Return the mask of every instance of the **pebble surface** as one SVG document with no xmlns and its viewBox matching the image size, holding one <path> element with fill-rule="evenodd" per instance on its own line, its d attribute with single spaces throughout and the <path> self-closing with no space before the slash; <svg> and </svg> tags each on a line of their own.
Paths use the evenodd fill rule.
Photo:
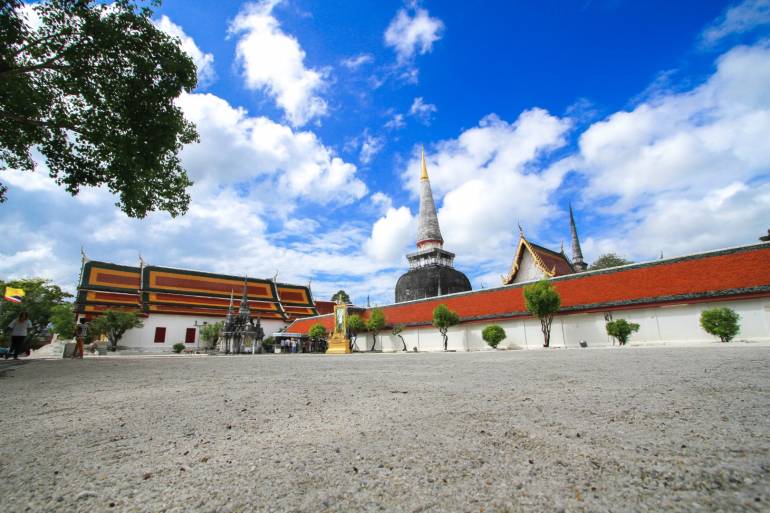
<svg viewBox="0 0 770 513">
<path fill-rule="evenodd" d="M 770 511 L 770 347 L 716 345 L 704 348 L 623 348 L 463 353 L 358 354 L 347 356 L 303 355 L 265 355 L 230 357 L 113 357 L 55 361 L 22 360 L 0 364 L 0 511 L 7 512 L 210 512 L 357 511 L 434 512 L 648 512 L 671 511 L 713 512 Z"/>
</svg>

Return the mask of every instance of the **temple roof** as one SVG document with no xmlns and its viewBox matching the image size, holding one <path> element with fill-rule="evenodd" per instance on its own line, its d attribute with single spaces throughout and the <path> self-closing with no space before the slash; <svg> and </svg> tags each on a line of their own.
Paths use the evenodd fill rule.
<svg viewBox="0 0 770 513">
<path fill-rule="evenodd" d="M 506 285 L 513 283 L 518 272 L 524 252 L 529 252 L 534 260 L 535 264 L 546 276 L 551 277 L 567 275 L 575 272 L 571 264 L 567 258 L 563 253 L 558 253 L 536 244 L 529 241 L 521 234 L 516 253 L 513 260 L 511 270 L 508 275 L 503 277 L 503 284 Z"/>
<path fill-rule="evenodd" d="M 745 299 L 757 297 L 770 297 L 770 242 L 736 248 L 581 273 L 552 278 L 551 282 L 561 296 L 561 313 L 622 310 L 644 307 L 683 304 L 702 301 Z M 517 284 L 383 306 L 387 325 L 427 326 L 431 324 L 433 310 L 440 304 L 444 304 L 459 315 L 462 322 L 485 322 L 530 316 L 526 309 L 522 290 L 526 283 Z M 333 315 L 307 318 L 295 321 L 286 329 L 291 332 L 306 333 L 314 323 L 330 326 L 333 322 Z M 361 316 L 368 319 L 369 309 Z"/>
</svg>

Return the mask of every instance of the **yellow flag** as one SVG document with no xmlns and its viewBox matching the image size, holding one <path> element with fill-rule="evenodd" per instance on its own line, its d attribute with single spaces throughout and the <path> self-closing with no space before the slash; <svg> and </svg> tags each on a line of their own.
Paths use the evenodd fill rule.
<svg viewBox="0 0 770 513">
<path fill-rule="evenodd" d="M 25 293 L 23 289 L 17 288 L 6 287 L 4 299 L 9 301 L 17 303 L 21 303 L 21 298 L 25 296 Z"/>
</svg>

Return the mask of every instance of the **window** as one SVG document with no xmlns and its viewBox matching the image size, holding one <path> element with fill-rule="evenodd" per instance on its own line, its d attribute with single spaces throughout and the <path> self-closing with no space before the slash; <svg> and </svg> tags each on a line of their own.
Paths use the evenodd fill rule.
<svg viewBox="0 0 770 513">
<path fill-rule="evenodd" d="M 154 342 L 157 343 L 165 343 L 166 329 L 165 327 L 156 327 L 155 331 Z"/>
<path fill-rule="evenodd" d="M 187 328 L 186 330 L 185 339 L 185 343 L 187 344 L 191 344 L 195 342 L 196 333 L 196 329 L 194 328 Z"/>
</svg>

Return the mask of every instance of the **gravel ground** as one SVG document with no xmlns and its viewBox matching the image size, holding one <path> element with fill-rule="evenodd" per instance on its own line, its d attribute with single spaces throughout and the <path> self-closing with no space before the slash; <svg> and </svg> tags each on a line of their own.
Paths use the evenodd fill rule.
<svg viewBox="0 0 770 513">
<path fill-rule="evenodd" d="M 471 353 L 328 356 L 318 355 L 265 355 L 238 357 L 94 358 L 85 360 L 0 362 L 0 511 L 224 511 L 466 511 L 471 512 L 770 511 L 770 348 L 752 346 L 703 348 L 629 348 Z"/>
</svg>

